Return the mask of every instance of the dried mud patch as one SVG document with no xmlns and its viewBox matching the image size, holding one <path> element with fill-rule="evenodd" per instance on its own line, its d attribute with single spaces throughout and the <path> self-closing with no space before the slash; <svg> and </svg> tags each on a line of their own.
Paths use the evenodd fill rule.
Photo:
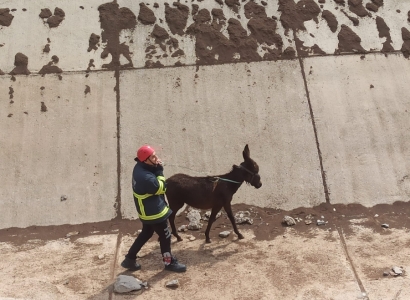
<svg viewBox="0 0 410 300">
<path fill-rule="evenodd" d="M 302 207 L 287 211 L 279 209 L 259 207 L 245 204 L 236 204 L 232 206 L 234 214 L 240 211 L 249 211 L 254 224 L 238 224 L 239 231 L 252 230 L 255 240 L 262 241 L 268 241 L 286 234 L 290 229 L 294 234 L 310 238 L 315 238 L 317 234 L 316 229 L 320 231 L 334 231 L 340 228 L 346 236 L 357 234 L 356 228 L 363 228 L 382 235 L 387 235 L 391 233 L 391 229 L 410 229 L 410 202 L 399 202 L 390 205 L 382 204 L 371 207 L 365 207 L 359 204 L 338 204 L 332 205 L 324 203 L 314 207 Z M 140 220 L 117 220 L 73 225 L 45 226 L 33 226 L 25 228 L 9 228 L 0 230 L 0 239 L 5 242 L 9 242 L 16 246 L 24 244 L 35 239 L 36 243 L 64 238 L 70 233 L 77 233 L 67 238 L 73 242 L 84 237 L 120 233 L 124 235 L 135 235 L 138 230 L 142 228 Z M 210 233 L 211 240 L 220 240 L 219 233 L 227 230 L 232 231 L 227 240 L 237 240 L 229 219 L 222 209 L 222 215 L 213 223 Z M 208 221 L 202 221 L 203 226 L 202 230 L 184 232 L 188 235 L 193 236 L 197 239 L 205 240 L 204 234 Z M 186 218 L 187 209 L 175 218 L 177 228 L 190 222 Z M 295 225 L 290 227 L 281 223 L 285 215 L 299 220 Z M 327 224 L 319 226 L 316 225 L 317 220 L 324 220 Z M 307 219 L 313 222 L 309 225 L 304 224 Z M 381 224 L 389 224 L 389 228 L 383 228 Z M 201 216 L 207 211 L 203 210 Z M 328 238 L 333 239 L 329 234 Z"/>
</svg>

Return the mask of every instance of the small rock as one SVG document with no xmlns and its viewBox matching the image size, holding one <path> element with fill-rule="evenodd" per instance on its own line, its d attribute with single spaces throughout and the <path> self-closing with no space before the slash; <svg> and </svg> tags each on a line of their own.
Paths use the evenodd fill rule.
<svg viewBox="0 0 410 300">
<path fill-rule="evenodd" d="M 202 217 L 202 220 L 207 221 L 209 220 L 211 213 L 211 211 L 207 211 L 207 213 L 206 211 Z M 216 216 L 215 219 L 217 219 L 223 214 L 221 213 L 223 212 L 219 211 Z"/>
<path fill-rule="evenodd" d="M 375 213 L 374 217 L 378 217 L 380 215 L 376 214 Z"/>
<path fill-rule="evenodd" d="M 67 238 L 71 236 L 77 235 L 80 233 L 77 231 L 72 231 L 74 232 L 70 232 L 66 234 L 66 236 Z"/>
<path fill-rule="evenodd" d="M 385 224 L 380 225 L 384 228 L 389 228 L 389 225 L 385 223 Z"/>
<path fill-rule="evenodd" d="M 301 218 L 297 217 L 295 219 L 297 222 L 301 222 L 303 220 Z"/>
<path fill-rule="evenodd" d="M 193 236 L 191 236 L 187 239 L 189 239 L 189 241 L 193 241 L 197 239 Z"/>
<path fill-rule="evenodd" d="M 188 226 L 186 225 L 182 225 L 177 229 L 179 233 L 180 232 L 184 232 L 188 231 Z"/>
<path fill-rule="evenodd" d="M 69 284 L 69 280 L 65 280 L 63 283 L 63 285 L 68 285 Z"/>
<path fill-rule="evenodd" d="M 305 220 L 305 224 L 308 225 L 309 225 L 313 222 L 310 220 Z"/>
<path fill-rule="evenodd" d="M 238 224 L 242 224 L 247 223 L 251 225 L 253 224 L 253 219 L 250 218 L 251 214 L 249 211 L 240 211 L 236 213 L 234 217 L 235 219 L 235 223 Z"/>
<path fill-rule="evenodd" d="M 99 260 L 100 258 L 100 260 L 104 258 L 106 256 L 104 254 L 100 254 L 98 257 Z"/>
<path fill-rule="evenodd" d="M 383 274 L 383 276 L 387 276 L 391 273 L 388 271 L 384 271 Z"/>
<path fill-rule="evenodd" d="M 198 222 L 198 223 L 191 222 L 188 226 L 188 229 L 191 230 L 200 230 L 203 226 L 203 224 Z"/>
<path fill-rule="evenodd" d="M 190 222 L 199 222 L 201 220 L 200 211 L 195 209 L 191 209 L 188 213 L 186 217 Z"/>
<path fill-rule="evenodd" d="M 140 290 L 141 288 L 141 281 L 132 276 L 123 275 L 119 275 L 116 280 L 114 284 L 114 291 L 118 293 L 125 293 L 130 292 L 136 290 Z"/>
<path fill-rule="evenodd" d="M 323 225 L 327 224 L 326 223 L 325 221 L 321 220 L 317 220 L 317 224 L 318 226 Z"/>
<path fill-rule="evenodd" d="M 395 274 L 400 275 L 404 272 L 403 271 L 400 267 L 395 266 L 397 267 L 393 267 L 392 269 Z"/>
<path fill-rule="evenodd" d="M 63 195 L 60 197 L 60 201 L 66 201 L 67 200 L 67 196 L 65 195 Z"/>
<path fill-rule="evenodd" d="M 248 211 L 240 211 L 235 214 L 235 218 L 239 218 L 250 217 L 250 212 Z"/>
<path fill-rule="evenodd" d="M 219 233 L 219 237 L 225 238 L 229 236 L 230 235 L 230 231 L 224 231 Z"/>
<path fill-rule="evenodd" d="M 238 224 L 243 224 L 247 223 L 251 225 L 253 224 L 253 219 L 252 219 L 248 217 L 244 217 L 242 218 L 235 218 L 235 223 Z"/>
<path fill-rule="evenodd" d="M 175 288 L 179 286 L 179 282 L 178 279 L 174 279 L 176 280 L 172 280 L 166 283 L 166 287 L 171 288 Z"/>
<path fill-rule="evenodd" d="M 305 219 L 308 220 L 313 220 L 314 218 L 315 217 L 310 214 L 309 214 L 307 215 L 306 215 Z"/>
<path fill-rule="evenodd" d="M 282 223 L 288 225 L 288 226 L 292 226 L 296 224 L 295 220 L 292 217 L 288 216 L 284 216 L 283 221 L 282 219 Z"/>
<path fill-rule="evenodd" d="M 200 223 L 201 218 L 199 210 L 191 209 L 186 216 L 190 222 L 188 226 L 188 229 L 191 230 L 198 230 L 202 228 L 204 224 Z"/>
<path fill-rule="evenodd" d="M 336 211 L 335 207 L 334 209 L 333 207 L 333 211 Z"/>
</svg>

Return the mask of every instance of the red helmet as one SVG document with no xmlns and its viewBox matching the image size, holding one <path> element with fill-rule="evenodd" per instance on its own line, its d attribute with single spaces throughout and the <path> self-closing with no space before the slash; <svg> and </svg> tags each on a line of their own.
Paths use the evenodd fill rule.
<svg viewBox="0 0 410 300">
<path fill-rule="evenodd" d="M 152 147 L 148 145 L 143 145 L 145 146 L 140 147 L 137 152 L 137 158 L 142 162 L 143 162 L 149 158 L 155 151 Z"/>
</svg>

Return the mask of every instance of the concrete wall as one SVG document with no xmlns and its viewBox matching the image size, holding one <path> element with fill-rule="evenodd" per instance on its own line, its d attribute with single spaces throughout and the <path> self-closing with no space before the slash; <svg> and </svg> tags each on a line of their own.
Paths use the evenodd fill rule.
<svg viewBox="0 0 410 300">
<path fill-rule="evenodd" d="M 0 228 L 72 223 L 94 222 L 119 217 L 136 218 L 130 185 L 136 148 L 145 143 L 152 143 L 166 163 L 166 177 L 178 172 L 194 175 L 218 175 L 228 172 L 234 164 L 241 163 L 243 146 L 249 144 L 251 156 L 259 163 L 263 186 L 259 191 L 244 185 L 235 196 L 233 202 L 286 209 L 323 203 L 360 203 L 367 206 L 410 200 L 410 177 L 409 66 L 410 37 L 408 15 L 410 4 L 400 1 L 390 1 L 382 6 L 340 5 L 331 1 L 321 4 L 317 0 L 285 1 L 254 2 L 256 7 L 246 1 L 235 7 L 212 0 L 183 3 L 178 7 L 154 2 L 116 1 L 109 3 L 102 1 L 3 1 L 0 5 L 0 71 L 0 124 Z M 48 7 L 55 18 L 40 18 L 39 14 Z M 206 13 L 218 8 L 208 22 L 198 22 Z M 326 10 L 335 16 L 336 23 L 326 22 Z M 28 58 L 28 65 L 21 58 L 15 61 L 16 53 L 23 53 Z M 99 37 L 94 44 L 90 39 L 91 33 Z M 163 27 L 162 36 L 158 35 L 158 26 Z"/>
<path fill-rule="evenodd" d="M 0 120 L 0 161 L 1 187 L 0 192 L 1 228 L 14 226 L 21 227 L 32 225 L 43 225 L 101 221 L 115 217 L 115 204 L 117 192 L 117 165 L 116 112 L 115 94 L 112 87 L 105 82 L 113 81 L 113 73 L 103 72 L 87 78 L 82 74 L 65 74 L 61 81 L 56 77 L 42 77 L 37 75 L 25 76 L 18 76 L 14 82 L 5 76 L 0 78 L 0 93 L 7 96 L 10 85 L 14 89 L 13 98 L 2 97 L 0 108 L 3 116 Z M 86 83 L 92 92 L 85 94 Z M 61 201 L 62 196 L 67 200 Z"/>
<path fill-rule="evenodd" d="M 171 68 L 142 71 L 124 71 L 121 75 L 121 118 L 122 122 L 121 133 L 121 170 L 123 207 L 125 216 L 135 215 L 135 209 L 131 199 L 130 182 L 136 145 L 142 142 L 156 145 L 166 164 L 166 175 L 181 172 L 199 176 L 224 174 L 230 171 L 233 164 L 239 164 L 243 161 L 242 152 L 245 144 L 249 144 L 251 156 L 260 166 L 260 173 L 264 186 L 259 190 L 243 185 L 234 199 L 239 202 L 263 206 L 287 208 L 316 205 L 324 201 L 322 182 L 313 130 L 298 61 L 294 61 L 208 66 L 200 67 L 197 72 L 195 67 L 181 67 L 176 70 Z M 300 155 L 302 148 L 304 155 Z"/>
</svg>

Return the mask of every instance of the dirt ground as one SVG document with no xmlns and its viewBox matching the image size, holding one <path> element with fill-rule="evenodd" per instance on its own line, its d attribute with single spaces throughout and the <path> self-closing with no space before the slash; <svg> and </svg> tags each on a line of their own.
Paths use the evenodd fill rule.
<svg viewBox="0 0 410 300">
<path fill-rule="evenodd" d="M 406 272 L 410 267 L 409 203 L 398 202 L 392 205 L 378 205 L 369 209 L 359 205 L 331 205 L 325 204 L 311 208 L 299 208 L 292 211 L 285 211 L 238 204 L 233 206 L 233 212 L 250 211 L 253 224 L 237 225 L 246 238 L 239 241 L 233 231 L 226 239 L 218 236 L 221 231 L 232 230 L 229 220 L 224 213 L 214 224 L 211 231 L 212 244 L 205 244 L 204 237 L 206 222 L 201 230 L 181 233 L 185 241 L 177 242 L 173 237 L 172 250 L 179 260 L 187 265 L 188 271 L 182 274 L 164 272 L 157 240 L 155 235 L 139 254 L 142 270 L 135 272 L 128 272 L 119 265 L 141 226 L 140 220 L 116 220 L 89 224 L 5 229 L 0 231 L 0 299 L 150 299 L 154 298 L 165 299 L 298 299 L 410 299 L 409 282 Z M 133 276 L 148 283 L 148 288 L 126 294 L 113 293 L 113 284 L 119 274 Z M 394 266 L 402 267 L 404 272 L 401 276 L 382 275 Z M 299 219 L 296 225 L 290 227 L 280 223 L 285 215 Z M 188 223 L 184 211 L 177 219 L 177 227 Z M 178 278 L 179 288 L 166 288 L 165 283 Z M 326 221 L 325 225 L 316 225 L 317 220 Z M 306 219 L 313 222 L 309 225 L 305 224 Z M 390 228 L 382 228 L 386 222 Z"/>
</svg>

